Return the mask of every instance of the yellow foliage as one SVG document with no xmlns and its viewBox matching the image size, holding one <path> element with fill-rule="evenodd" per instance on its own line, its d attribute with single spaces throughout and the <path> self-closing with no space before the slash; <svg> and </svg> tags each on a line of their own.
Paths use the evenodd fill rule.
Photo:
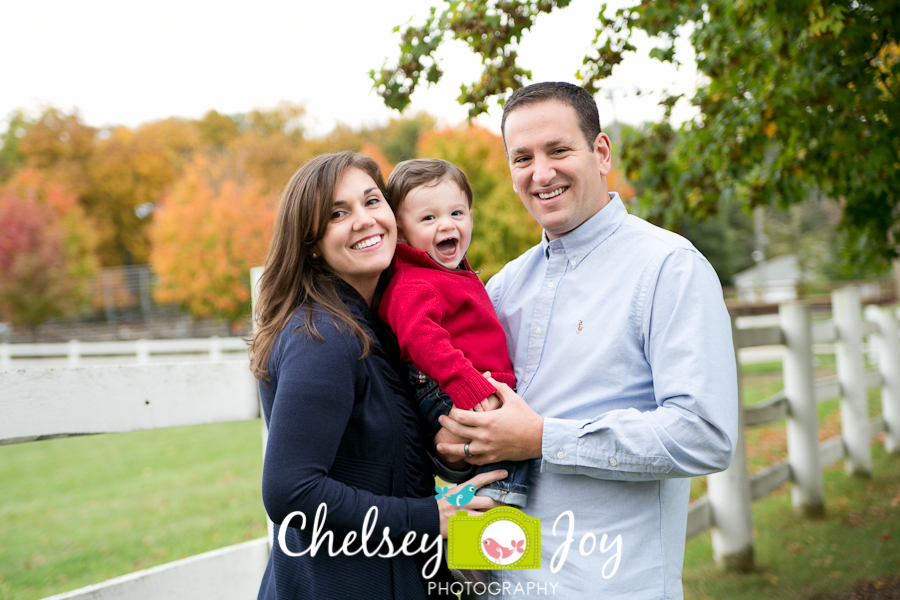
<svg viewBox="0 0 900 600">
<path fill-rule="evenodd" d="M 129 263 L 147 263 L 151 249 L 148 234 L 148 222 L 135 215 L 135 208 L 140 205 L 155 203 L 181 172 L 184 164 L 194 150 L 200 147 L 200 139 L 195 126 L 186 120 L 171 118 L 146 124 L 134 130 L 121 126 L 112 131 L 108 138 L 98 141 L 90 162 L 90 187 L 83 199 L 93 218 L 102 226 L 99 251 L 101 260 L 107 266 Z"/>
</svg>

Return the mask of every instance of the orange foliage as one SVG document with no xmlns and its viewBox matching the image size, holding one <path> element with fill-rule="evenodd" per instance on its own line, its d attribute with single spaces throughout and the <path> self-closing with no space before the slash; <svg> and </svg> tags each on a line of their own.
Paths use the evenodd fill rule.
<svg viewBox="0 0 900 600">
<path fill-rule="evenodd" d="M 613 168 L 607 177 L 608 190 L 611 192 L 617 192 L 622 199 L 626 202 L 636 197 L 636 191 L 627 181 L 621 172 L 614 167 Z"/>
<path fill-rule="evenodd" d="M 158 301 L 180 303 L 197 316 L 215 315 L 233 321 L 250 312 L 249 268 L 263 263 L 271 236 L 276 200 L 259 180 L 245 175 L 241 165 L 221 157 L 211 159 L 197 154 L 160 204 L 151 231 L 153 246 L 150 258 L 152 266 L 159 278 L 155 296 Z"/>
<path fill-rule="evenodd" d="M 364 143 L 361 148 L 361 152 L 375 160 L 381 170 L 383 178 L 386 181 L 390 175 L 394 167 L 386 158 L 376 145 L 369 143 Z"/>
</svg>

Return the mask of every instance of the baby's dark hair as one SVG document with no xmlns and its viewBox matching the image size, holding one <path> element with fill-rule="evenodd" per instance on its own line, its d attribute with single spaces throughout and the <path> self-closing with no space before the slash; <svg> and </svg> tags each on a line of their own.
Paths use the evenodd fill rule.
<svg viewBox="0 0 900 600">
<path fill-rule="evenodd" d="M 470 209 L 473 201 L 473 195 L 471 187 L 465 173 L 457 166 L 447 161 L 439 159 L 414 159 L 400 162 L 393 170 L 386 184 L 388 200 L 393 212 L 397 214 L 402 202 L 413 189 L 423 185 L 437 185 L 442 181 L 447 180 L 453 182 L 465 193 Z"/>
</svg>

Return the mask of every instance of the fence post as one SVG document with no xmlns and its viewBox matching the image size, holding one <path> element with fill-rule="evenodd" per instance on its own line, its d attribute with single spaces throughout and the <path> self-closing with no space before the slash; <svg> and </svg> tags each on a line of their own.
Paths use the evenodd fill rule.
<svg viewBox="0 0 900 600">
<path fill-rule="evenodd" d="M 258 298 L 260 281 L 264 271 L 264 266 L 252 267 L 250 271 L 251 289 L 251 318 L 254 334 L 257 330 L 256 307 Z M 260 413 L 262 444 L 263 457 L 265 457 L 268 435 L 266 420 L 260 403 Z M 274 544 L 274 524 L 266 513 L 267 530 L 270 550 Z"/>
<path fill-rule="evenodd" d="M 900 329 L 894 308 L 870 306 L 866 308 L 866 318 L 878 326 L 878 332 L 873 336 L 877 349 L 878 367 L 883 379 L 882 390 L 882 414 L 888 429 L 885 444 L 886 451 L 895 453 L 900 452 L 900 341 L 897 334 Z"/>
<path fill-rule="evenodd" d="M 70 340 L 67 345 L 68 365 L 70 367 L 78 367 L 80 363 L 80 351 L 79 344 L 78 340 Z"/>
<path fill-rule="evenodd" d="M 708 493 L 712 514 L 713 527 L 712 532 L 712 543 L 715 561 L 722 567 L 742 571 L 751 571 L 754 566 L 754 547 L 752 529 L 751 498 L 746 456 L 744 414 L 742 399 L 741 373 L 736 342 L 736 318 L 732 314 L 732 335 L 735 342 L 735 359 L 737 366 L 738 394 L 738 434 L 733 462 L 725 471 L 711 474 L 707 477 Z"/>
<path fill-rule="evenodd" d="M 870 431 L 868 419 L 868 408 L 862 347 L 862 323 L 859 290 L 855 286 L 832 291 L 833 313 L 837 335 L 836 348 L 837 370 L 842 392 L 840 407 L 842 435 L 847 454 L 845 463 L 846 471 L 852 475 L 867 477 L 871 475 L 872 465 Z"/>
<path fill-rule="evenodd" d="M 221 339 L 217 336 L 213 336 L 209 338 L 209 359 L 212 361 L 221 361 L 223 356 L 222 351 L 222 346 Z"/>
<path fill-rule="evenodd" d="M 0 343 L 0 370 L 12 370 L 11 357 L 11 349 L 9 344 L 5 343 Z"/>
<path fill-rule="evenodd" d="M 149 344 L 147 340 L 142 338 L 136 341 L 136 355 L 138 364 L 149 364 Z"/>
<path fill-rule="evenodd" d="M 815 393 L 814 360 L 812 341 L 812 317 L 810 304 L 799 302 L 779 305 L 780 325 L 785 338 L 785 350 L 783 358 L 783 373 L 785 394 L 790 408 L 787 420 L 787 439 L 790 465 L 794 484 L 791 491 L 793 506 L 798 513 L 808 516 L 817 516 L 824 513 L 824 487 L 818 443 L 818 419 Z"/>
</svg>

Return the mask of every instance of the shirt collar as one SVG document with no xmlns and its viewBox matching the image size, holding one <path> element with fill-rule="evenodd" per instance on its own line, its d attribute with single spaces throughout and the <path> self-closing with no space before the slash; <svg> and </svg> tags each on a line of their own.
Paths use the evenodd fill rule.
<svg viewBox="0 0 900 600">
<path fill-rule="evenodd" d="M 624 221 L 628 214 L 626 209 L 617 192 L 610 192 L 610 202 L 586 221 L 571 231 L 552 241 L 547 238 L 546 231 L 542 232 L 541 245 L 545 258 L 549 258 L 551 251 L 560 247 L 575 268 L 589 252 L 611 235 Z"/>
</svg>

